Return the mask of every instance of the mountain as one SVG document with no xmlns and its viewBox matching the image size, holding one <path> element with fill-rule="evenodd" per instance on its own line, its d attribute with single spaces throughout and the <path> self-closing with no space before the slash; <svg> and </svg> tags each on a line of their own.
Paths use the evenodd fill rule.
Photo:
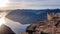
<svg viewBox="0 0 60 34">
<path fill-rule="evenodd" d="M 4 25 L 0 26 L 0 34 L 16 34 L 11 30 L 12 29 L 7 26 L 3 24 Z"/>
<path fill-rule="evenodd" d="M 42 20 L 47 20 L 47 13 L 50 12 L 60 12 L 60 9 L 50 9 L 38 10 L 32 10 L 26 9 L 22 10 L 19 9 L 15 10 L 10 10 L 11 12 L 6 16 L 7 18 L 17 22 L 19 22 L 23 24 L 30 24 L 34 22 L 36 22 Z"/>
</svg>

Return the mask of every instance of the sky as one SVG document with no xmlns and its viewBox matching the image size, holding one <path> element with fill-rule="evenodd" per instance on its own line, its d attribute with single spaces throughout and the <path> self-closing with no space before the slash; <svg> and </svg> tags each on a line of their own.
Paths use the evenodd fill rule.
<svg viewBox="0 0 60 34">
<path fill-rule="evenodd" d="M 51 9 L 60 8 L 60 0 L 9 0 L 9 3 L 7 3 L 8 6 L 4 8 L 7 9 L 46 9 L 50 8 Z"/>
</svg>

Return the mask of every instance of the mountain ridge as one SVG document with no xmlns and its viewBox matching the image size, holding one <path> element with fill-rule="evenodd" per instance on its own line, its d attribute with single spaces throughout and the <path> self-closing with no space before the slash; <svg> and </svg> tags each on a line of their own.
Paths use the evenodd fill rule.
<svg viewBox="0 0 60 34">
<path fill-rule="evenodd" d="M 11 11 L 6 17 L 14 21 L 20 22 L 20 23 L 24 24 L 28 24 L 42 20 L 47 20 L 47 13 L 54 12 L 60 12 L 60 9 L 51 9 L 39 10 L 29 10 L 25 9 L 27 10 L 23 9 L 25 10 L 15 9 L 17 10 L 9 10 Z"/>
</svg>

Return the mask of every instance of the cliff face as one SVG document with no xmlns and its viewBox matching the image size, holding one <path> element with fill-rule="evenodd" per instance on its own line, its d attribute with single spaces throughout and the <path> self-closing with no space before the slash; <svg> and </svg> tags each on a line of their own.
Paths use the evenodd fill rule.
<svg viewBox="0 0 60 34">
<path fill-rule="evenodd" d="M 30 34 L 60 34 L 60 13 L 52 13 L 54 14 L 50 13 L 50 17 L 51 15 L 52 17 L 52 19 L 50 20 L 46 20 L 34 23 L 27 27 L 26 32 L 28 32 Z M 52 15 L 53 15 L 54 16 L 52 16 Z"/>
<path fill-rule="evenodd" d="M 0 34 L 15 34 L 9 27 L 5 25 L 1 25 L 0 28 Z"/>
</svg>

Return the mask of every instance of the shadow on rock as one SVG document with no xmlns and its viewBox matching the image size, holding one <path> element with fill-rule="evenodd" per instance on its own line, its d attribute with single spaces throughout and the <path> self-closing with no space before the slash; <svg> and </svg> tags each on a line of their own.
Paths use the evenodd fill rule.
<svg viewBox="0 0 60 34">
<path fill-rule="evenodd" d="M 0 26 L 0 34 L 16 34 L 11 30 L 12 29 L 7 26 L 3 24 L 3 25 Z"/>
</svg>

